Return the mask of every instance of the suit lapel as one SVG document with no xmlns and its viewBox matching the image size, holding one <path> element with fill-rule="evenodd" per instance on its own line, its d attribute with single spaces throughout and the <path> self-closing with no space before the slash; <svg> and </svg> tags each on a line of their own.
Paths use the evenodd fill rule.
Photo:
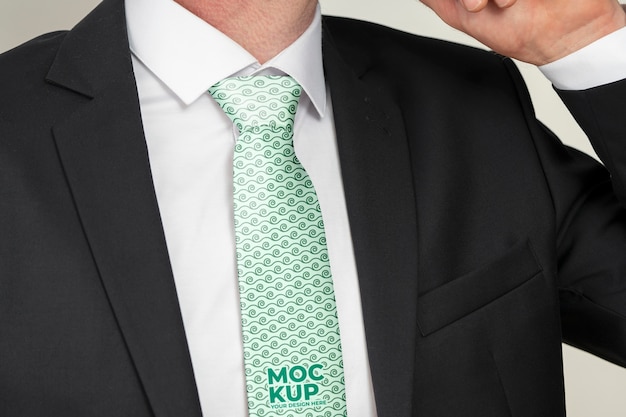
<svg viewBox="0 0 626 417">
<path fill-rule="evenodd" d="M 331 89 L 340 161 L 360 285 L 370 365 L 379 417 L 406 417 L 411 416 L 416 333 L 417 273 L 417 235 L 416 206 L 408 146 L 403 128 L 404 122 L 397 106 L 382 89 L 374 88 L 375 82 L 368 81 L 368 63 L 357 57 L 351 61 L 348 50 L 339 52 L 326 25 L 324 33 L 324 58 L 326 77 Z"/>
<path fill-rule="evenodd" d="M 55 140 L 85 233 L 111 305 L 155 416 L 201 416 L 191 364 L 150 171 L 126 34 L 123 1 L 105 0 L 96 10 L 68 34 L 48 75 L 48 81 L 73 92 L 58 89 L 55 93 L 61 96 L 76 95 L 76 108 L 67 120 L 60 121 L 53 129 Z"/>
</svg>

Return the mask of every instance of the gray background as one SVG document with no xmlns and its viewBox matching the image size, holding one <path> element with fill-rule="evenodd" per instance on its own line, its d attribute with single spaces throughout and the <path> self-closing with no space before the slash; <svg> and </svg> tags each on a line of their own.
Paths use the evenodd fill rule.
<svg viewBox="0 0 626 417">
<path fill-rule="evenodd" d="M 626 413 L 626 370 L 564 345 L 564 355 L 568 417 L 624 417 Z M 50 31 L 70 28 L 99 2 L 94 0 L 0 0 L 0 52 L 7 50 L 39 34 Z M 443 24 L 424 5 L 412 0 L 321 0 L 323 13 L 352 17 L 377 22 L 413 33 L 446 39 L 477 46 L 477 42 Z M 519 64 L 523 74 L 527 81 L 539 118 L 550 127 L 567 143 L 593 155 L 592 151 L 585 137 L 557 97 L 550 85 L 533 66 Z"/>
</svg>

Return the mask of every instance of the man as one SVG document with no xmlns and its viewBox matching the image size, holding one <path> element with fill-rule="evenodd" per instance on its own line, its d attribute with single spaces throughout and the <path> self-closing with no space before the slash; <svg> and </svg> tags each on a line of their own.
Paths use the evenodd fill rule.
<svg viewBox="0 0 626 417">
<path fill-rule="evenodd" d="M 339 19 L 321 19 L 314 0 L 232 1 L 106 0 L 71 32 L 45 35 L 0 57 L 1 90 L 0 111 L 0 416 L 243 416 L 248 412 L 239 319 L 232 208 L 232 154 L 237 132 L 207 90 L 226 76 L 258 74 L 290 74 L 303 88 L 294 128 L 296 152 L 314 182 L 324 217 L 341 333 L 348 416 L 564 416 L 560 340 L 626 366 L 626 239 L 623 128 L 617 109 L 626 93 L 623 70 L 605 71 L 584 79 L 569 76 L 573 61 L 608 50 L 623 34 L 626 17 L 617 2 L 469 1 L 442 0 L 427 2 L 442 18 L 500 52 L 556 71 L 562 97 L 585 129 L 611 174 L 588 158 L 562 146 L 535 118 L 522 82 L 510 61 L 498 55 L 404 34 L 370 24 Z"/>
</svg>

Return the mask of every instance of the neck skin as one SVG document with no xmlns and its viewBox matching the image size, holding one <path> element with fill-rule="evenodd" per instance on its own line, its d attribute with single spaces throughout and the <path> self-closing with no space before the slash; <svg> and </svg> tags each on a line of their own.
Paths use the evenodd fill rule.
<svg viewBox="0 0 626 417">
<path fill-rule="evenodd" d="M 304 32 L 313 20 L 318 0 L 174 0 L 179 4 L 216 28 L 239 44 L 249 52 L 262 64 L 275 56 L 292 43 Z"/>
</svg>

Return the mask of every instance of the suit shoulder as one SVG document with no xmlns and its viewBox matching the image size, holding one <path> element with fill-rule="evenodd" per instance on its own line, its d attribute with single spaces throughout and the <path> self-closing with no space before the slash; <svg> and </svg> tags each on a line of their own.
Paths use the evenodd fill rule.
<svg viewBox="0 0 626 417">
<path fill-rule="evenodd" d="M 19 111 L 23 106 L 38 100 L 45 96 L 48 86 L 45 79 L 59 48 L 67 32 L 54 32 L 37 37 L 0 55 L 0 121 Z"/>
<path fill-rule="evenodd" d="M 325 44 L 331 44 L 339 53 L 340 59 L 345 62 L 360 79 L 373 85 L 379 90 L 386 90 L 396 97 L 414 95 L 418 90 L 422 96 L 432 95 L 432 99 L 442 100 L 442 94 L 450 101 L 457 101 L 462 97 L 469 98 L 476 95 L 497 97 L 508 96 L 507 100 L 520 98 L 525 102 L 530 102 L 523 79 L 512 60 L 490 51 L 446 41 L 412 34 L 373 23 L 338 17 L 325 17 L 324 28 Z"/>
<path fill-rule="evenodd" d="M 40 36 L 0 55 L 0 155 L 7 149 L 18 149 L 18 143 L 26 141 L 30 138 L 41 137 L 41 133 L 45 131 L 51 113 L 59 109 L 55 106 L 50 104 L 50 92 L 53 87 L 46 80 L 46 76 L 56 56 L 66 32 L 56 32 Z"/>
<path fill-rule="evenodd" d="M 44 56 L 54 56 L 59 46 L 69 31 L 56 31 L 40 35 L 1 54 L 0 55 L 0 66 L 13 65 L 21 63 L 19 62 L 31 63 L 40 59 Z"/>
<path fill-rule="evenodd" d="M 24 82 L 32 81 L 33 77 L 41 79 L 45 76 L 57 52 L 60 45 L 68 32 L 66 31 L 59 31 L 45 34 L 37 37 L 21 45 L 0 54 L 0 82 L 2 86 L 2 91 L 5 93 L 13 87 L 21 87 Z"/>
<path fill-rule="evenodd" d="M 393 65 L 406 65 L 418 61 L 425 64 L 442 68 L 472 71 L 487 66 L 494 66 L 501 67 L 505 58 L 491 51 L 443 40 L 412 34 L 375 23 L 346 18 L 325 16 L 324 21 L 325 27 L 333 42 L 345 57 L 363 60 L 366 56 L 369 60 L 379 63 L 387 62 Z"/>
</svg>

